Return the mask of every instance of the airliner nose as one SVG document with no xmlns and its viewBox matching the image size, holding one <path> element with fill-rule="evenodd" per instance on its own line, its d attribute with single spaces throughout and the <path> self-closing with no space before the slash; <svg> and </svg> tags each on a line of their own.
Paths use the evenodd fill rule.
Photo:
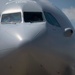
<svg viewBox="0 0 75 75">
<path fill-rule="evenodd" d="M 42 23 L 32 23 L 34 24 L 30 23 L 26 24 L 22 24 L 10 25 L 2 27 L 2 28 L 0 32 L 0 53 L 2 51 L 4 53 L 11 51 L 14 49 L 21 47 L 23 45 L 25 45 L 30 42 L 42 35 L 46 30 L 46 26 L 45 22 L 40 22 Z"/>
<path fill-rule="evenodd" d="M 64 36 L 68 37 L 72 36 L 73 32 L 74 31 L 70 28 L 65 28 L 64 32 Z"/>
<path fill-rule="evenodd" d="M 16 38 L 20 41 L 24 43 L 25 41 L 26 43 L 32 41 L 43 34 L 46 30 L 46 23 L 44 22 L 39 23 L 27 24 L 26 25 L 24 24 L 23 23 L 19 29 L 19 26 L 17 31 L 16 29 L 14 33 Z M 16 31 L 16 35 L 15 33 Z"/>
</svg>

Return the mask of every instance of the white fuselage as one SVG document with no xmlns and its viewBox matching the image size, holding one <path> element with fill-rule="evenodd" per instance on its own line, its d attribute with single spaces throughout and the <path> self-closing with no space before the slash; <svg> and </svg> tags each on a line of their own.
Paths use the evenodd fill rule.
<svg viewBox="0 0 75 75">
<path fill-rule="evenodd" d="M 75 73 L 74 74 L 75 66 L 74 68 L 75 63 L 74 46 L 74 38 L 75 40 L 74 33 L 72 36 L 73 30 L 73 28 L 70 22 L 69 21 L 61 11 L 52 5 L 48 5 L 50 4 L 46 1 L 45 2 L 41 1 L 32 1 L 29 0 L 25 1 L 15 1 L 6 3 L 5 7 L 2 9 L 1 16 L 0 33 L 0 75 L 59 75 L 57 74 L 64 75 L 74 75 Z M 49 14 L 50 12 L 54 17 L 51 19 L 57 19 L 53 21 L 57 23 L 52 23 L 49 19 L 46 18 L 50 17 Z M 14 18 L 13 20 L 9 21 L 9 19 L 7 21 L 7 17 L 9 17 L 9 16 L 13 18 L 9 18 L 11 19 Z M 29 15 L 33 17 L 31 18 L 29 17 L 28 16 L 26 20 L 26 16 Z M 33 12 L 36 16 L 34 19 Z M 19 18 L 16 20 L 17 16 Z M 53 25 L 50 24 L 51 22 Z M 15 17 L 16 15 L 16 19 Z M 50 21 L 50 23 L 48 22 Z M 25 15 L 26 14 L 28 15 Z M 37 19 L 38 18 L 40 19 Z M 15 20 L 17 21 L 14 21 Z"/>
</svg>

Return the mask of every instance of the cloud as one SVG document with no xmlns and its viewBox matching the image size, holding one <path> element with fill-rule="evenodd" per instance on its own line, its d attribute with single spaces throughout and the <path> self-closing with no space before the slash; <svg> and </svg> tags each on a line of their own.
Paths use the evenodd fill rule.
<svg viewBox="0 0 75 75">
<path fill-rule="evenodd" d="M 69 7 L 71 8 L 66 8 L 62 9 L 62 10 L 71 21 L 75 21 L 75 7 Z"/>
</svg>

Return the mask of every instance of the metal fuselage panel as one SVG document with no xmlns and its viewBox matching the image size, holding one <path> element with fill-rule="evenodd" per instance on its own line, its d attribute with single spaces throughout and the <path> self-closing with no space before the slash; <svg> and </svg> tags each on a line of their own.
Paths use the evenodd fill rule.
<svg viewBox="0 0 75 75">
<path fill-rule="evenodd" d="M 4 8 L 3 14 L 10 12 L 9 13 L 12 11 L 10 9 L 15 7 L 15 9 L 16 8 L 14 12 L 18 12 L 16 10 L 20 11 L 21 13 L 25 11 L 31 12 L 30 11 L 36 12 L 34 11 L 41 12 L 46 11 L 51 13 L 56 17 L 59 22 L 61 26 L 62 27 L 58 27 L 50 25 L 47 21 L 43 22 L 32 23 L 28 23 L 22 22 L 24 23 L 8 24 L 1 24 L 0 27 L 0 75 L 34 75 L 59 75 L 57 74 L 64 75 L 72 75 L 72 74 L 74 70 L 74 55 L 72 55 L 74 48 L 71 52 L 72 45 L 75 43 L 72 43 L 74 39 L 74 37 L 73 36 L 68 38 L 66 36 L 65 38 L 63 33 L 65 28 L 68 27 L 72 28 L 71 24 L 62 12 L 60 11 L 52 5 L 49 6 L 49 3 L 40 2 L 36 1 L 40 4 L 38 4 L 31 2 L 23 4 L 21 2 L 21 4 L 19 3 L 18 7 L 16 7 L 17 5 L 16 3 L 14 4 L 15 3 L 10 4 L 10 8 L 8 4 L 9 10 L 8 10 L 7 6 L 6 9 Z M 58 19 L 61 18 L 61 20 Z M 62 15 L 62 19 L 61 17 Z M 22 10 L 19 10 L 20 9 Z"/>
</svg>

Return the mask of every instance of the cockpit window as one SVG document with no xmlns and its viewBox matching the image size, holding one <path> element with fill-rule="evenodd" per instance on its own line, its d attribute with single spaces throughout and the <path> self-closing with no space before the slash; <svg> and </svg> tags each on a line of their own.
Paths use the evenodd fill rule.
<svg viewBox="0 0 75 75">
<path fill-rule="evenodd" d="M 27 22 L 42 22 L 43 20 L 42 12 L 24 12 L 24 21 Z"/>
<path fill-rule="evenodd" d="M 60 27 L 59 23 L 58 22 L 53 15 L 48 12 L 44 12 L 45 16 L 46 19 L 49 24 L 50 22 L 50 24 L 55 26 Z"/>
<path fill-rule="evenodd" d="M 16 23 L 21 22 L 21 13 L 19 11 L 18 13 L 14 13 L 4 14 L 2 16 L 1 23 Z"/>
</svg>

